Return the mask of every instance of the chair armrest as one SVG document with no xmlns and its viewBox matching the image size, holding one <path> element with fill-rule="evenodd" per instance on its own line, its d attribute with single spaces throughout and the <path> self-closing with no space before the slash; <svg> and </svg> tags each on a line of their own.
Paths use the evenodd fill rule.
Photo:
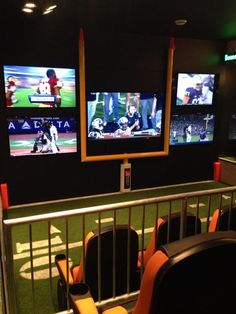
<svg viewBox="0 0 236 314">
<path fill-rule="evenodd" d="M 70 285 L 69 292 L 70 302 L 73 309 L 73 313 L 78 314 L 98 314 L 98 310 L 97 309 L 94 301 L 89 291 L 89 288 L 87 284 L 83 283 L 78 283 L 71 286 Z"/>
<path fill-rule="evenodd" d="M 121 306 L 118 306 L 114 307 L 104 311 L 104 312 L 101 313 L 103 314 L 126 314 L 130 313 L 123 307 Z"/>
<path fill-rule="evenodd" d="M 69 285 L 72 285 L 74 282 L 72 274 L 70 268 L 68 270 L 68 281 L 67 278 L 67 265 L 69 262 L 64 254 L 60 254 L 55 257 L 55 263 L 59 272 L 61 279 L 66 283 L 68 282 Z M 69 265 L 68 266 L 69 268 Z"/>
<path fill-rule="evenodd" d="M 92 297 L 82 297 L 74 301 L 72 301 L 72 307 L 75 314 L 98 314 L 98 310 L 97 310 L 96 306 Z"/>
</svg>

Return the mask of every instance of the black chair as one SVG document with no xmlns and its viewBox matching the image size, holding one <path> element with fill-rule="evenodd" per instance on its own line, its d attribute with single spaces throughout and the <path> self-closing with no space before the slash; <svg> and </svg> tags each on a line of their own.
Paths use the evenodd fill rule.
<svg viewBox="0 0 236 314">
<path fill-rule="evenodd" d="M 147 247 L 143 252 L 143 264 L 144 268 L 145 268 L 149 259 L 160 246 L 180 239 L 181 233 L 181 213 L 173 213 L 170 217 L 170 221 L 168 215 L 158 218 L 156 226 L 154 227 L 152 235 L 149 243 Z M 183 237 L 189 236 L 201 233 L 201 221 L 199 217 L 197 217 L 191 213 L 186 213 L 183 220 Z M 138 263 L 138 267 L 141 267 L 142 263 L 142 251 L 139 251 Z M 168 236 L 168 230 L 169 232 L 169 239 Z"/>
<path fill-rule="evenodd" d="M 233 208 L 226 207 L 228 208 L 218 209 L 214 211 L 211 221 L 209 225 L 209 232 L 221 231 L 228 230 L 232 230 L 236 231 L 236 207 L 231 207 Z"/>
<path fill-rule="evenodd" d="M 59 272 L 60 276 L 58 283 L 58 302 L 60 311 L 66 309 L 67 271 L 69 276 L 68 282 L 69 286 L 84 282 L 88 285 L 92 296 L 96 301 L 106 299 L 123 294 L 130 291 L 138 290 L 139 286 L 140 276 L 137 270 L 138 246 L 138 236 L 136 232 L 133 228 L 126 225 L 117 225 L 114 230 L 113 226 L 101 228 L 100 233 L 97 230 L 89 233 L 85 240 L 85 253 L 84 264 L 82 260 L 79 265 L 72 266 L 68 271 L 67 266 L 68 262 L 66 256 L 60 254 L 55 257 L 55 262 Z M 112 286 L 115 281 L 115 287 Z"/>
<path fill-rule="evenodd" d="M 175 313 L 188 314 L 214 314 L 219 313 L 230 314 L 235 312 L 235 290 L 234 290 L 236 279 L 236 232 L 232 231 L 219 231 L 217 232 L 200 234 L 188 237 L 165 245 L 159 248 L 155 254 L 150 259 L 147 264 L 142 281 L 139 295 L 136 301 L 124 302 L 109 308 L 100 307 L 99 312 L 88 291 L 82 295 L 76 294 L 76 287 L 70 294 L 70 299 L 74 313 L 87 314 L 121 314 L 125 313 L 140 314 L 171 314 Z"/>
</svg>

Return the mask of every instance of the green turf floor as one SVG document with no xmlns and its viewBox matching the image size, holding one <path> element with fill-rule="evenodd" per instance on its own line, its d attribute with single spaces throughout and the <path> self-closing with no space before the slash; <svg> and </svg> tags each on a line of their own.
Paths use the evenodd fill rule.
<svg viewBox="0 0 236 314">
<path fill-rule="evenodd" d="M 32 236 L 33 245 L 33 259 L 35 286 L 35 302 L 36 306 L 35 313 L 42 314 L 48 314 L 55 313 L 57 309 L 56 290 L 58 277 L 56 271 L 52 283 L 52 290 L 50 286 L 49 281 L 48 239 L 48 230 L 49 226 L 47 222 L 40 222 L 32 224 L 32 234 L 30 236 L 29 226 L 23 225 L 14 227 L 12 231 L 14 259 L 14 273 L 16 284 L 17 305 L 20 314 L 26 312 L 33 313 L 32 302 L 33 296 L 31 292 L 32 283 L 30 279 L 31 275 L 29 258 L 30 254 L 29 247 L 29 239 Z M 135 191 L 128 193 L 117 193 L 108 195 L 87 197 L 41 204 L 28 205 L 15 207 L 11 207 L 5 214 L 7 219 L 22 217 L 59 211 L 127 201 L 196 191 L 227 187 L 228 185 L 218 182 L 208 181 L 167 187 Z M 82 229 L 82 217 L 72 217 L 68 219 L 68 240 L 70 244 L 69 254 L 72 265 L 79 263 L 81 254 L 80 243 L 83 238 Z M 65 245 L 66 237 L 66 223 L 64 219 L 55 219 L 51 221 L 52 261 L 52 270 L 55 271 L 54 258 L 56 254 L 66 253 Z M 132 207 L 131 218 L 131 224 L 137 231 L 142 228 L 143 206 Z M 145 230 L 153 227 L 155 223 L 156 211 L 154 204 L 146 205 L 145 218 Z M 96 221 L 99 215 L 94 213 L 86 216 L 85 223 L 85 233 L 98 227 Z M 116 217 L 116 224 L 127 224 L 128 216 L 128 209 L 118 210 Z M 200 218 L 206 217 L 207 213 L 207 201 L 206 197 L 202 197 L 198 202 L 206 205 L 201 207 L 199 214 Z M 166 215 L 169 209 L 169 203 L 162 203 L 159 209 L 159 216 Z M 174 201 L 171 206 L 173 212 L 181 210 L 181 201 Z M 106 212 L 101 214 L 101 219 L 109 219 L 113 218 L 114 212 Z M 196 209 L 189 206 L 197 202 L 195 198 L 188 200 L 188 210 L 194 213 Z M 212 210 L 218 206 L 220 198 L 216 196 L 212 201 L 211 206 Z M 151 232 L 146 232 L 144 240 L 144 247 L 150 241 Z M 206 226 L 202 224 L 202 231 L 205 232 Z M 101 226 L 113 223 L 109 221 Z"/>
</svg>

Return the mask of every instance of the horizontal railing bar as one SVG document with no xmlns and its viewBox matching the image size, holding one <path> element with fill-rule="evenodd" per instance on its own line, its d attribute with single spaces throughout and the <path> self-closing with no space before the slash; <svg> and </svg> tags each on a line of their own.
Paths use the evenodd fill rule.
<svg viewBox="0 0 236 314">
<path fill-rule="evenodd" d="M 140 292 L 140 290 L 136 290 L 138 291 L 128 293 L 118 296 L 114 297 L 116 298 L 111 298 L 104 300 L 103 300 L 99 302 L 95 302 L 95 305 L 100 308 L 106 306 L 113 306 L 118 303 L 119 304 L 121 304 L 123 302 L 128 302 L 137 298 Z"/>
<path fill-rule="evenodd" d="M 62 218 L 85 214 L 96 213 L 102 211 L 107 211 L 130 207 L 142 205 L 146 205 L 154 203 L 159 203 L 186 198 L 200 197 L 201 196 L 231 192 L 236 192 L 236 186 L 232 187 L 213 189 L 191 192 L 162 196 L 151 198 L 143 199 L 132 201 L 122 202 L 111 204 L 101 205 L 83 208 L 75 209 L 60 211 L 52 213 L 36 215 L 18 218 L 4 220 L 4 226 L 11 226 L 36 222 Z"/>
<path fill-rule="evenodd" d="M 16 209 L 28 207 L 46 205 L 51 204 L 64 203 L 70 201 L 86 200 L 86 199 L 106 197 L 115 196 L 123 194 L 123 192 L 118 191 L 116 192 L 106 193 L 93 195 L 83 196 L 78 197 L 66 198 L 54 200 L 45 201 L 29 203 L 9 206 L 9 209 Z M 191 185 L 194 183 L 200 184 L 203 183 L 210 183 L 215 181 L 213 180 L 206 180 L 208 181 L 204 181 L 190 182 L 177 184 L 161 186 L 157 187 L 150 187 L 148 188 L 131 190 L 129 193 L 133 194 L 133 193 L 137 194 L 138 192 L 142 192 L 156 190 L 162 190 L 167 188 L 171 188 Z"/>
</svg>

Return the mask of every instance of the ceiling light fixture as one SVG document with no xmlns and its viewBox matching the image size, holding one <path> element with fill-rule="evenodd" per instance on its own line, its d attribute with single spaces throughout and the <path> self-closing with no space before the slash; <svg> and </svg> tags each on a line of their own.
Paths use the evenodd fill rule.
<svg viewBox="0 0 236 314">
<path fill-rule="evenodd" d="M 45 12 L 44 10 L 42 14 L 45 15 L 46 15 L 52 12 L 54 10 L 50 10 L 46 9 Z"/>
<path fill-rule="evenodd" d="M 23 7 L 22 10 L 23 12 L 28 13 L 33 13 L 33 9 L 27 7 Z"/>
<path fill-rule="evenodd" d="M 174 21 L 177 26 L 182 26 L 186 24 L 187 22 L 187 20 L 185 19 L 178 19 Z"/>
<path fill-rule="evenodd" d="M 36 9 L 42 12 L 40 13 L 44 15 L 51 13 L 57 7 L 56 0 L 47 0 L 42 3 L 42 1 L 40 0 L 33 0 L 31 1 L 27 1 L 22 9 L 23 12 L 28 13 L 32 13 L 36 11 Z"/>
<path fill-rule="evenodd" d="M 35 8 L 36 8 L 36 3 L 35 5 L 34 1 L 28 1 L 24 4 L 24 8 L 23 6 L 22 11 L 29 14 L 33 13 Z"/>
<path fill-rule="evenodd" d="M 52 10 L 56 8 L 58 6 L 56 5 L 52 5 L 50 6 L 45 10 Z"/>
<path fill-rule="evenodd" d="M 25 3 L 24 7 L 27 8 L 31 8 L 32 9 L 36 7 L 36 4 L 32 2 L 28 2 L 26 3 Z"/>
<path fill-rule="evenodd" d="M 53 10 L 58 6 L 55 4 L 54 5 L 50 5 L 46 7 L 46 8 L 43 12 L 42 14 L 45 15 L 50 13 L 54 11 Z"/>
</svg>

